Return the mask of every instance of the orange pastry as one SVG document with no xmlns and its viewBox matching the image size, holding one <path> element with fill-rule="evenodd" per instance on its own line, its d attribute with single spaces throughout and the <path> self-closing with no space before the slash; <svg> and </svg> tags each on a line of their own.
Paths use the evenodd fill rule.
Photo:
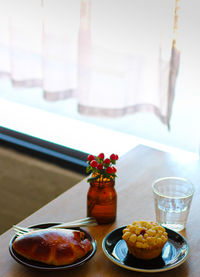
<svg viewBox="0 0 200 277">
<path fill-rule="evenodd" d="M 128 247 L 129 253 L 135 256 L 136 258 L 148 260 L 158 257 L 162 252 L 162 250 L 164 246 L 168 239 L 167 233 L 164 227 L 160 226 L 158 223 L 143 221 L 135 221 L 132 225 L 128 225 L 124 230 L 123 228 L 123 235 L 122 237 L 125 241 Z"/>
<path fill-rule="evenodd" d="M 91 242 L 86 238 L 84 232 L 76 230 L 62 229 L 43 229 L 45 230 L 34 231 L 18 237 L 14 240 L 13 245 L 13 249 L 19 254 L 28 259 L 38 261 L 47 264 L 52 264 L 57 266 L 61 265 L 65 265 L 73 263 L 87 254 L 92 248 Z"/>
</svg>

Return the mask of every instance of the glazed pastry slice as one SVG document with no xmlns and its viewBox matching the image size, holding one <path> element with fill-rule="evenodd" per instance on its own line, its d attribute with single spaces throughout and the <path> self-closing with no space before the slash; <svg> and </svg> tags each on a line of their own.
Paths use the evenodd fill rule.
<svg viewBox="0 0 200 277">
<path fill-rule="evenodd" d="M 79 259 L 85 256 L 92 248 L 91 242 L 86 238 L 84 232 L 76 230 L 62 229 L 49 229 L 47 230 L 34 231 L 16 238 L 13 243 L 13 249 L 19 254 L 28 259 L 41 262 L 46 264 L 50 264 L 58 266 L 70 264 L 75 262 Z"/>
</svg>

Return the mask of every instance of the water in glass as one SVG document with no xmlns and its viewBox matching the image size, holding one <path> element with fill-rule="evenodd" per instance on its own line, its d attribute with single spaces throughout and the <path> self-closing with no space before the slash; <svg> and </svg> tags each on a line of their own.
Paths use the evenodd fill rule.
<svg viewBox="0 0 200 277">
<path fill-rule="evenodd" d="M 184 229 L 185 228 L 185 224 L 187 220 L 188 214 L 190 209 L 190 205 L 192 200 L 192 195 L 190 198 L 176 199 L 172 199 L 159 197 L 155 198 L 155 204 L 156 218 L 159 223 L 168 228 L 172 229 L 176 231 L 180 231 Z"/>
<path fill-rule="evenodd" d="M 154 182 L 152 187 L 153 189 L 156 217 L 157 222 L 168 228 L 172 229 L 176 231 L 180 231 L 184 229 L 186 224 L 194 191 L 193 184 L 187 180 L 183 178 L 175 177 L 166 177 L 158 179 Z"/>
</svg>

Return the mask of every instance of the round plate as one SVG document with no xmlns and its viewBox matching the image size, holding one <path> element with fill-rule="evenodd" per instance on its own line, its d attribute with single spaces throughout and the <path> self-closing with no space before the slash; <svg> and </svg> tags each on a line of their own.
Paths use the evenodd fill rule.
<svg viewBox="0 0 200 277">
<path fill-rule="evenodd" d="M 135 258 L 134 256 L 128 253 L 128 249 L 126 244 L 122 237 L 122 230 L 127 226 L 124 226 L 114 230 L 105 237 L 102 243 L 102 247 L 105 254 L 111 261 L 121 267 L 134 271 L 151 273 L 156 272 L 160 272 L 169 270 L 174 268 L 180 265 L 187 259 L 189 252 L 189 247 L 187 242 L 185 238 L 178 233 L 172 230 L 165 228 L 168 234 L 168 240 L 164 247 L 161 255 L 157 258 L 150 260 L 143 260 Z"/>
<path fill-rule="evenodd" d="M 92 258 L 96 251 L 96 242 L 89 232 L 86 231 L 80 228 L 73 228 L 73 229 L 81 231 L 85 233 L 85 237 L 91 242 L 92 246 L 92 250 L 85 255 L 85 256 L 78 260 L 74 263 L 67 265 L 58 266 L 50 265 L 27 259 L 15 252 L 15 251 L 12 246 L 13 241 L 15 240 L 17 236 L 14 236 L 10 241 L 9 246 L 9 250 L 12 257 L 19 263 L 25 266 L 36 269 L 40 270 L 49 271 L 61 270 L 74 268 L 79 266 L 85 263 L 90 259 Z M 44 228 L 52 227 L 60 223 L 46 223 L 44 224 L 37 225 L 31 226 L 31 227 L 43 229 Z"/>
</svg>

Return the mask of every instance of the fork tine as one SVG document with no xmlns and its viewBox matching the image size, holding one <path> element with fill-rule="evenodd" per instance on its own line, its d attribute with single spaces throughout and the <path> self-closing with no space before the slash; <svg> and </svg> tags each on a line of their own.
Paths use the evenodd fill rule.
<svg viewBox="0 0 200 277">
<path fill-rule="evenodd" d="M 16 232 L 15 233 L 16 236 L 20 236 L 23 235 L 23 234 Z"/>
<path fill-rule="evenodd" d="M 19 236 L 22 235 L 26 234 L 28 232 L 23 232 L 15 230 L 14 231 L 15 235 Z"/>
<path fill-rule="evenodd" d="M 28 228 L 22 227 L 17 225 L 13 225 L 13 227 L 16 231 L 17 230 L 24 232 L 28 232 L 31 230 Z"/>
<path fill-rule="evenodd" d="M 13 226 L 13 227 L 15 234 L 15 235 L 19 236 L 20 235 L 26 234 L 27 233 L 31 231 L 29 230 L 26 228 L 25 228 L 18 226 Z"/>
<path fill-rule="evenodd" d="M 18 235 L 23 235 L 27 233 L 16 231 L 15 230 L 15 234 Z"/>
</svg>

